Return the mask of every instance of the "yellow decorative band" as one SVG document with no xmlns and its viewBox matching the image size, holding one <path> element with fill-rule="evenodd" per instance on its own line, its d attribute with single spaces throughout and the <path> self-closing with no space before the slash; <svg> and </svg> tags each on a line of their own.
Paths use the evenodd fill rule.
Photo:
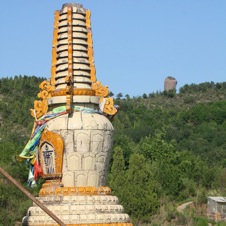
<svg viewBox="0 0 226 226">
<path fill-rule="evenodd" d="M 46 180 L 45 183 L 42 184 L 42 188 L 51 187 L 58 187 L 63 186 L 62 181 L 61 183 L 61 179 L 58 178 L 54 180 L 53 179 L 49 180 Z"/>
<path fill-rule="evenodd" d="M 73 91 L 73 95 L 84 95 L 95 96 L 95 90 L 88 89 L 84 89 L 74 88 Z M 65 88 L 66 89 L 61 89 L 52 91 L 51 94 L 52 97 L 57 96 L 65 96 L 69 93 L 67 93 L 67 89 Z"/>
<path fill-rule="evenodd" d="M 51 174 L 43 174 L 42 177 L 48 179 L 52 179 L 61 178 L 62 177 L 62 173 L 55 173 Z"/>
<path fill-rule="evenodd" d="M 82 195 L 111 195 L 111 189 L 108 187 L 93 187 L 89 186 L 85 187 L 63 187 L 45 186 L 40 190 L 39 195 L 39 196 L 43 197 L 44 196 L 48 196 L 52 195 L 56 196 L 60 196 L 65 195 L 63 196 Z"/>
</svg>

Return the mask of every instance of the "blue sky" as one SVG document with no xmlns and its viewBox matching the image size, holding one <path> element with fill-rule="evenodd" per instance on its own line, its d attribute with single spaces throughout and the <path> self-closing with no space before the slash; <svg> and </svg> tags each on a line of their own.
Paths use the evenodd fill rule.
<svg viewBox="0 0 226 226">
<path fill-rule="evenodd" d="M 208 82 L 222 82 L 226 80 L 226 0 L 220 0 L 113 0 L 79 0 L 78 3 L 91 10 L 91 17 L 93 36 L 95 62 L 97 73 L 97 79 L 101 81 L 103 85 L 108 85 L 110 90 L 115 94 L 121 93 L 135 96 L 163 90 L 164 79 L 168 76 L 173 76 L 178 80 L 177 90 L 186 84 Z M 20 75 L 32 75 L 50 78 L 51 51 L 54 11 L 61 9 L 62 5 L 67 2 L 60 0 L 42 0 L 36 1 L 24 0 L 20 1 L 16 0 L 7 1 L 0 0 L 0 77 Z"/>
</svg>

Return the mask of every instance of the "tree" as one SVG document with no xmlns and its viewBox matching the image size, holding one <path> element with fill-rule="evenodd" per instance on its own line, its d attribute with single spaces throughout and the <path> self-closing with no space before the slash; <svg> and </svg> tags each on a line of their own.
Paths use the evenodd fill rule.
<svg viewBox="0 0 226 226">
<path fill-rule="evenodd" d="M 162 191 L 163 193 L 172 197 L 177 197 L 184 188 L 181 172 L 177 165 L 174 164 L 167 159 L 165 159 L 161 161 L 157 163 L 156 163 L 158 167 L 156 169 L 155 176 L 161 186 Z"/>
<path fill-rule="evenodd" d="M 114 144 L 116 148 L 115 147 L 115 151 L 119 148 L 121 148 L 122 154 L 123 152 L 123 157 L 126 167 L 128 167 L 129 163 L 129 159 L 132 153 L 134 153 L 135 149 L 135 144 L 131 139 L 131 138 L 126 135 L 120 135 L 115 142 L 115 144 Z"/>
<path fill-rule="evenodd" d="M 142 138 L 139 144 L 140 152 L 150 160 L 153 162 L 154 161 L 158 161 L 163 159 L 170 158 L 173 154 L 175 150 L 175 146 L 176 144 L 174 140 L 169 141 L 166 141 L 166 133 L 165 131 L 161 131 L 153 136 L 149 136 Z"/>
<path fill-rule="evenodd" d="M 123 94 L 122 93 L 118 93 L 117 95 L 117 99 L 121 99 L 123 96 Z"/>
<path fill-rule="evenodd" d="M 131 217 L 135 223 L 148 222 L 152 214 L 156 213 L 158 206 L 158 202 L 157 195 L 155 191 L 156 186 L 156 182 L 153 174 L 150 170 L 149 166 L 146 161 L 143 155 L 135 153 L 130 157 L 129 167 L 126 173 L 126 177 L 124 195 L 121 200 L 124 207 L 126 211 Z"/>
<path fill-rule="evenodd" d="M 111 90 L 108 95 L 109 97 L 113 97 L 114 95 L 114 94 Z"/>
<path fill-rule="evenodd" d="M 129 95 L 130 94 L 126 94 L 125 96 L 127 100 L 130 100 L 131 99 Z"/>
<path fill-rule="evenodd" d="M 114 150 L 113 161 L 111 169 L 111 171 L 108 177 L 109 181 L 109 184 L 112 190 L 113 194 L 116 194 L 120 200 L 121 199 L 122 199 L 124 192 L 123 192 L 125 188 L 125 163 L 122 150 L 120 147 L 116 147 Z"/>
<path fill-rule="evenodd" d="M 148 97 L 149 96 L 145 93 L 142 95 L 143 99 L 147 99 Z"/>
</svg>

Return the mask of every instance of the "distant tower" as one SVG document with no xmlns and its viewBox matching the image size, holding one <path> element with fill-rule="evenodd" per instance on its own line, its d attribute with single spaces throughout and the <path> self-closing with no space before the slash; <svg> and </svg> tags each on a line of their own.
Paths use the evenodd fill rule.
<svg viewBox="0 0 226 226">
<path fill-rule="evenodd" d="M 164 84 L 164 91 L 168 91 L 171 90 L 176 89 L 177 81 L 174 77 L 169 76 L 165 79 Z"/>
</svg>

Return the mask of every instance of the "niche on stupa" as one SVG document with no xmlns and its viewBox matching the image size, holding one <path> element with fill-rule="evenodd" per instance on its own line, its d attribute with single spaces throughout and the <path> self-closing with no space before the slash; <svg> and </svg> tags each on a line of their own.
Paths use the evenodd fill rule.
<svg viewBox="0 0 226 226">
<path fill-rule="evenodd" d="M 47 130 L 45 130 L 42 134 L 40 141 L 38 157 L 41 165 L 42 167 L 43 173 L 42 177 L 46 178 L 61 177 L 62 175 L 63 156 L 64 144 L 62 137 L 58 134 Z"/>
</svg>

